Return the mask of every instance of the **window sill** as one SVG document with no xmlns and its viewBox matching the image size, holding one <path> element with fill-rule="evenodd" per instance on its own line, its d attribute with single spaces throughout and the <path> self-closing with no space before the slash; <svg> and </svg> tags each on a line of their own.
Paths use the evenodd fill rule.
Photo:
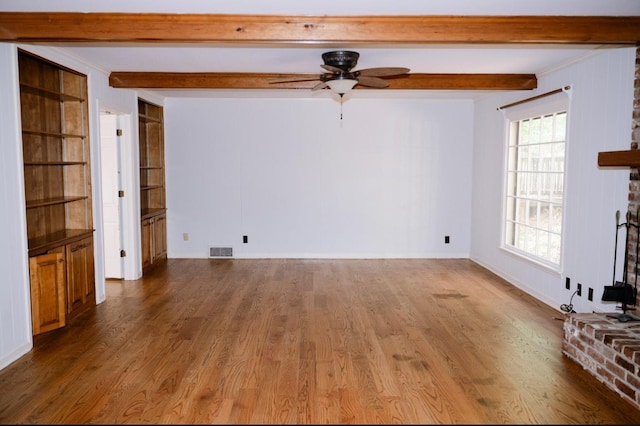
<svg viewBox="0 0 640 426">
<path fill-rule="evenodd" d="M 557 275 L 559 278 L 561 275 L 561 266 L 543 262 L 532 257 L 530 255 L 513 248 L 505 246 L 501 246 L 501 250 L 514 257 L 530 264 L 538 269 L 550 274 Z"/>
</svg>

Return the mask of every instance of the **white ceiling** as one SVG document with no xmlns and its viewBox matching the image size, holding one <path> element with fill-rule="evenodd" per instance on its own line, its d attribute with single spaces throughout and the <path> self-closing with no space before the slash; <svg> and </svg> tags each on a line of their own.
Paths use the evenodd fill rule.
<svg viewBox="0 0 640 426">
<path fill-rule="evenodd" d="M 612 16 L 619 15 L 634 16 L 638 14 L 640 6 L 639 0 L 433 0 L 299 0 L 111 0 L 102 2 L 82 0 L 0 0 L 0 11 L 71 11 L 94 12 L 139 12 L 261 14 L 292 15 L 530 15 L 599 15 Z"/>
<path fill-rule="evenodd" d="M 328 50 L 344 49 L 359 51 L 360 58 L 356 69 L 375 67 L 409 67 L 412 73 L 534 73 L 538 76 L 591 54 L 600 46 L 574 45 L 414 45 L 390 46 L 358 45 L 276 45 L 148 44 L 85 43 L 81 44 L 52 44 L 57 48 L 108 73 L 115 71 L 235 72 L 298 73 L 321 73 L 321 54 Z M 440 0 L 436 1 L 400 0 L 325 0 L 321 1 L 299 0 L 270 1 L 266 0 L 111 0 L 107 2 L 88 2 L 84 0 L 0 0 L 0 11 L 52 11 L 119 12 L 212 13 L 294 15 L 581 15 L 640 16 L 640 0 Z M 194 95 L 192 91 L 164 91 L 165 95 Z"/>
</svg>

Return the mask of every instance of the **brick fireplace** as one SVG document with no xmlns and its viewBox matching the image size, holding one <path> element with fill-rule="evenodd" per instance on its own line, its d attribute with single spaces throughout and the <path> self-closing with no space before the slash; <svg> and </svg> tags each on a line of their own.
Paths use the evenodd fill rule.
<svg viewBox="0 0 640 426">
<path fill-rule="evenodd" d="M 630 322 L 622 323 L 613 318 L 608 318 L 605 314 L 581 314 L 567 314 L 564 323 L 564 337 L 562 350 L 565 355 L 574 360 L 598 379 L 635 406 L 640 408 L 640 322 Z"/>
<path fill-rule="evenodd" d="M 634 98 L 632 122 L 631 142 L 630 149 L 637 150 L 640 144 L 640 47 L 636 51 L 634 88 Z M 631 168 L 629 186 L 629 201 L 628 208 L 630 212 L 636 212 L 640 211 L 640 173 L 637 167 Z M 636 236 L 630 234 L 629 253 L 634 255 L 629 257 L 629 270 L 633 274 L 628 278 L 631 283 L 635 278 L 635 269 L 630 265 L 635 265 L 636 261 L 635 255 L 638 242 Z M 636 298 L 636 305 L 639 305 L 640 298 Z"/>
<path fill-rule="evenodd" d="M 640 409 L 640 321 L 621 322 L 604 314 L 598 313 L 565 314 L 564 326 L 563 354 L 576 362 L 627 401 Z M 634 86 L 634 98 L 632 128 L 631 150 L 637 150 L 640 143 L 640 47 L 636 51 Z M 640 173 L 638 167 L 630 167 L 628 210 L 632 213 L 630 223 L 636 224 L 636 213 L 640 208 Z M 628 241 L 627 282 L 635 283 L 636 247 L 639 243 L 635 232 L 630 232 Z M 621 212 L 621 222 L 626 222 L 625 212 Z M 636 296 L 636 306 L 640 306 L 640 297 Z M 640 316 L 639 311 L 629 311 L 637 316 Z"/>
</svg>

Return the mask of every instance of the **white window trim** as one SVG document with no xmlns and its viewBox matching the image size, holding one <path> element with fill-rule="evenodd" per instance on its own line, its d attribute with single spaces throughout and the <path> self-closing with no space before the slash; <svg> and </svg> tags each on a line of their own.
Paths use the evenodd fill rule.
<svg viewBox="0 0 640 426">
<path fill-rule="evenodd" d="M 500 243 L 499 248 L 519 258 L 550 271 L 561 274 L 563 270 L 566 227 L 566 219 L 567 207 L 566 203 L 568 188 L 567 183 L 570 136 L 571 104 L 572 86 L 567 85 L 558 93 L 500 110 L 503 114 L 503 161 L 502 206 Z M 564 189 L 563 198 L 561 243 L 559 264 L 552 263 L 512 246 L 506 244 L 506 231 L 508 184 L 509 150 L 509 146 L 511 127 L 511 122 L 559 111 L 560 110 L 567 110 L 567 117 L 565 147 L 565 159 L 563 179 L 563 185 Z"/>
</svg>

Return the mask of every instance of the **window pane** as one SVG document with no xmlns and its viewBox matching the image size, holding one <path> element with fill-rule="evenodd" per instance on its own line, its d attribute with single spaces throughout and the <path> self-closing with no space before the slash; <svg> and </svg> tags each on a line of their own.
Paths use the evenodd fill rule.
<svg viewBox="0 0 640 426">
<path fill-rule="evenodd" d="M 549 234 L 541 230 L 536 230 L 536 239 L 535 254 L 542 258 L 547 258 L 549 249 Z"/>
<path fill-rule="evenodd" d="M 550 142 L 553 140 L 554 126 L 553 127 L 554 121 L 554 115 L 547 115 L 542 118 L 541 129 L 540 142 Z"/>
<path fill-rule="evenodd" d="M 561 235 L 557 234 L 550 234 L 550 251 L 548 259 L 554 263 L 558 264 L 560 263 L 561 245 Z"/>
<path fill-rule="evenodd" d="M 518 136 L 519 134 L 518 140 L 514 141 L 511 143 L 527 144 L 529 140 L 529 120 L 523 120 L 519 122 L 519 129 Z"/>
<path fill-rule="evenodd" d="M 520 223 L 524 223 L 526 222 L 527 214 L 526 215 L 527 209 L 527 202 L 526 200 L 521 198 L 517 198 L 515 204 L 516 202 L 515 216 L 514 214 L 513 220 Z"/>
<path fill-rule="evenodd" d="M 524 250 L 535 255 L 537 243 L 537 234 L 535 229 L 530 227 L 523 227 L 524 229 L 523 235 L 527 237 L 524 242 Z"/>
<path fill-rule="evenodd" d="M 554 141 L 562 141 L 566 140 L 566 119 L 567 115 L 565 111 L 561 113 L 556 114 L 556 118 L 554 132 Z"/>
<path fill-rule="evenodd" d="M 552 205 L 549 223 L 549 231 L 559 234 L 561 231 L 562 226 L 562 221 L 563 209 L 561 205 Z"/>
<path fill-rule="evenodd" d="M 516 178 L 516 174 L 512 172 L 509 172 L 507 176 L 507 193 L 510 194 L 515 194 L 516 190 L 516 184 L 517 180 Z"/>
<path fill-rule="evenodd" d="M 531 120 L 531 122 L 529 132 L 529 143 L 540 142 L 541 126 L 540 128 L 541 122 L 541 117 L 538 117 Z"/>
</svg>

